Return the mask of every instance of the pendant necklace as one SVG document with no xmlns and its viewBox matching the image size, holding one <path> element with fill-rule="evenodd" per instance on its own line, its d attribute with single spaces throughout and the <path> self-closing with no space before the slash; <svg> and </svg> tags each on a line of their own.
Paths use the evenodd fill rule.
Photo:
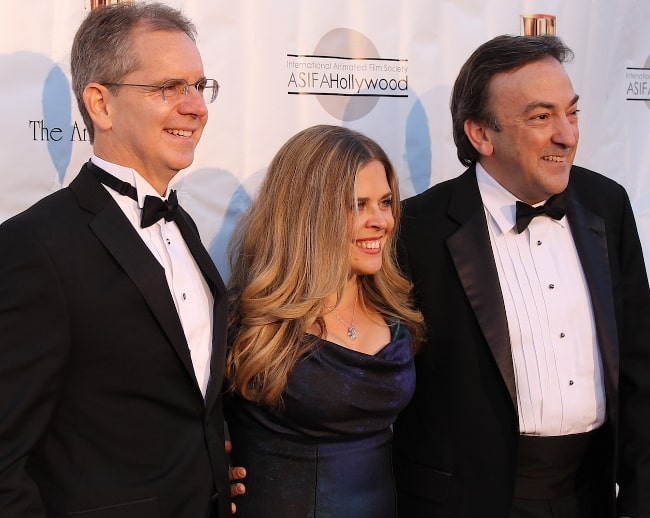
<svg viewBox="0 0 650 518">
<path fill-rule="evenodd" d="M 354 321 L 357 301 L 358 295 L 357 295 L 354 302 L 351 321 L 349 325 L 343 320 L 334 309 L 327 306 L 326 307 L 332 311 L 334 315 L 347 329 L 347 334 L 351 340 L 355 340 L 357 337 L 357 330 L 354 325 Z"/>
</svg>

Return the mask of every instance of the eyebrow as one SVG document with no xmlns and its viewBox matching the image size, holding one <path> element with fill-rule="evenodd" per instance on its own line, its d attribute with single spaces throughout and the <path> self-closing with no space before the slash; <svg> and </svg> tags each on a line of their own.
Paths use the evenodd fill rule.
<svg viewBox="0 0 650 518">
<path fill-rule="evenodd" d="M 553 109 L 556 108 L 556 104 L 542 101 L 535 101 L 528 104 L 523 111 L 525 113 L 529 112 L 537 108 Z M 572 106 L 576 104 L 579 100 L 579 96 L 577 93 L 572 99 L 568 106 Z"/>
<path fill-rule="evenodd" d="M 380 199 L 384 199 L 388 197 L 392 197 L 393 196 L 393 192 L 391 191 L 389 191 L 380 197 Z M 366 201 L 370 199 L 369 197 L 357 197 L 357 200 L 364 201 Z"/>
</svg>

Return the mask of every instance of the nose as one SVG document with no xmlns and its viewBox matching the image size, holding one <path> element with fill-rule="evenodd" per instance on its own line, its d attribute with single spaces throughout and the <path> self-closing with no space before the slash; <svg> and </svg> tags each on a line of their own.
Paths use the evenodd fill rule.
<svg viewBox="0 0 650 518">
<path fill-rule="evenodd" d="M 207 115 L 208 111 L 207 106 L 203 97 L 203 94 L 194 87 L 190 86 L 185 97 L 179 105 L 179 112 L 191 114 L 201 117 Z"/>
<path fill-rule="evenodd" d="M 556 119 L 555 132 L 553 136 L 553 142 L 567 148 L 574 147 L 578 144 L 579 132 L 577 120 L 571 119 L 565 115 Z"/>
<path fill-rule="evenodd" d="M 386 229 L 389 223 L 389 219 L 392 219 L 392 214 L 389 210 L 383 209 L 379 207 L 373 207 L 368 215 L 368 218 L 366 222 L 366 226 L 378 229 Z"/>
</svg>

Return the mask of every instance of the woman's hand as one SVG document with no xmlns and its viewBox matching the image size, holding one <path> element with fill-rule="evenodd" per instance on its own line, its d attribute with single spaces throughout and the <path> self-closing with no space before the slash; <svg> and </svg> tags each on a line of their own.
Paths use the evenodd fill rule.
<svg viewBox="0 0 650 518">
<path fill-rule="evenodd" d="M 247 476 L 245 467 L 235 467 L 229 466 L 229 477 L 231 484 L 230 489 L 231 493 L 231 497 L 233 497 L 244 494 L 246 490 L 245 485 L 241 482 L 237 482 Z M 225 440 L 225 450 L 228 455 L 230 455 L 232 448 L 232 444 L 230 440 Z M 234 515 L 236 511 L 236 506 L 234 502 L 231 502 L 231 511 Z"/>
</svg>

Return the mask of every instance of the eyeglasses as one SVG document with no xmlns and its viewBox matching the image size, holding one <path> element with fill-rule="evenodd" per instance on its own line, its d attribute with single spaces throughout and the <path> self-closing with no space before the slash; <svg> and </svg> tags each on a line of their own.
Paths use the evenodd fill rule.
<svg viewBox="0 0 650 518">
<path fill-rule="evenodd" d="M 104 86 L 126 86 L 148 88 L 161 90 L 162 97 L 164 102 L 174 103 L 187 97 L 190 87 L 195 88 L 198 93 L 202 96 L 205 103 L 210 104 L 216 99 L 219 89 L 219 83 L 214 79 L 202 79 L 193 84 L 189 84 L 185 79 L 170 79 L 159 85 L 136 84 L 126 83 L 103 83 Z"/>
</svg>

